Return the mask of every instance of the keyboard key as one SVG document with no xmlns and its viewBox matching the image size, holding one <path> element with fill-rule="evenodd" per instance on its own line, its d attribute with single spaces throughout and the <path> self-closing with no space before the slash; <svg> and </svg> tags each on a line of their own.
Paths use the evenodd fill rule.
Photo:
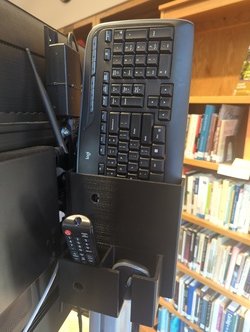
<svg viewBox="0 0 250 332">
<path fill-rule="evenodd" d="M 156 78 L 157 76 L 157 67 L 153 67 L 151 68 L 152 67 L 147 67 L 146 70 L 146 77 L 149 78 Z"/>
<path fill-rule="evenodd" d="M 127 130 L 120 130 L 119 133 L 119 139 L 125 141 L 129 141 L 129 131 Z"/>
<path fill-rule="evenodd" d="M 151 180 L 149 181 L 158 182 L 164 182 L 164 174 L 162 173 L 157 173 L 159 174 L 154 173 L 150 173 L 149 179 Z"/>
<path fill-rule="evenodd" d="M 118 136 L 114 135 L 109 135 L 108 138 L 108 145 L 112 145 L 117 146 L 118 142 Z"/>
<path fill-rule="evenodd" d="M 138 163 L 134 163 L 130 162 L 128 164 L 128 172 L 137 172 L 138 170 Z"/>
<path fill-rule="evenodd" d="M 163 126 L 154 126 L 153 131 L 153 142 L 156 143 L 165 143 L 165 135 L 166 137 L 165 131 L 165 127 Z"/>
<path fill-rule="evenodd" d="M 140 151 L 140 155 L 143 157 L 150 157 L 151 155 L 151 148 L 150 146 L 144 147 L 146 146 L 142 146 Z"/>
<path fill-rule="evenodd" d="M 134 55 L 125 55 L 123 60 L 123 64 L 126 66 L 133 66 L 134 64 Z"/>
<path fill-rule="evenodd" d="M 141 107 L 139 108 L 143 107 L 143 98 L 141 97 L 122 97 L 121 100 L 121 106 L 132 107 Z"/>
<path fill-rule="evenodd" d="M 138 175 L 139 179 L 144 180 L 148 180 L 149 176 L 149 170 L 139 169 L 139 173 Z"/>
<path fill-rule="evenodd" d="M 101 124 L 100 129 L 101 133 L 106 133 L 107 131 L 107 124 L 105 122 L 101 122 Z"/>
<path fill-rule="evenodd" d="M 115 112 L 110 112 L 109 123 L 109 133 L 113 134 L 117 134 L 119 130 L 119 113 Z"/>
<path fill-rule="evenodd" d="M 113 68 L 112 71 L 112 77 L 115 78 L 122 78 L 122 69 L 120 68 Z"/>
<path fill-rule="evenodd" d="M 136 55 L 135 60 L 135 65 L 138 66 L 145 66 L 146 64 L 146 55 Z"/>
<path fill-rule="evenodd" d="M 159 48 L 160 46 L 159 41 L 149 41 L 148 44 L 148 52 L 158 53 L 159 52 Z"/>
<path fill-rule="evenodd" d="M 117 155 L 118 150 L 117 149 L 116 147 L 108 147 L 107 154 L 108 156 L 112 157 L 116 157 Z"/>
<path fill-rule="evenodd" d="M 149 96 L 148 99 L 147 106 L 150 107 L 157 108 L 159 103 L 159 98 L 156 96 Z"/>
<path fill-rule="evenodd" d="M 129 145 L 130 150 L 139 150 L 140 146 L 140 141 L 138 140 L 132 140 L 131 138 L 130 143 L 130 147 Z"/>
<path fill-rule="evenodd" d="M 124 52 L 127 53 L 135 53 L 135 42 L 126 42 L 124 48 Z"/>
<path fill-rule="evenodd" d="M 160 46 L 160 52 L 163 53 L 172 53 L 173 46 L 173 42 L 168 40 L 164 41 L 161 41 Z"/>
<path fill-rule="evenodd" d="M 127 68 L 123 68 L 123 75 L 122 73 L 123 77 L 124 78 L 133 78 L 133 68 L 129 68 L 129 67 Z"/>
<path fill-rule="evenodd" d="M 102 90 L 104 95 L 108 95 L 109 91 L 109 86 L 106 82 L 105 84 L 104 82 Z"/>
<path fill-rule="evenodd" d="M 101 155 L 105 155 L 106 151 L 106 146 L 104 145 L 100 145 L 99 150 L 99 154 Z"/>
<path fill-rule="evenodd" d="M 127 172 L 127 165 L 125 164 L 118 164 L 117 167 L 117 173 L 120 174 L 125 175 Z"/>
<path fill-rule="evenodd" d="M 134 84 L 133 87 L 133 94 L 138 95 L 144 95 L 144 88 L 145 88 L 144 84 Z"/>
<path fill-rule="evenodd" d="M 151 151 L 152 157 L 157 158 L 164 158 L 165 154 L 165 146 L 163 145 L 157 145 L 153 144 L 152 147 L 152 153 Z"/>
<path fill-rule="evenodd" d="M 110 73 L 108 71 L 104 71 L 103 76 L 103 82 L 105 83 L 109 83 L 110 81 Z"/>
<path fill-rule="evenodd" d="M 149 34 L 149 38 L 152 39 L 159 39 L 164 38 L 169 39 L 173 39 L 174 32 L 174 28 L 172 27 L 161 27 L 157 28 L 150 28 Z"/>
<path fill-rule="evenodd" d="M 156 54 L 149 54 L 147 57 L 147 65 L 153 65 L 157 66 L 158 64 L 158 55 Z"/>
<path fill-rule="evenodd" d="M 129 154 L 128 158 L 129 156 L 129 161 L 138 161 L 139 159 L 139 152 L 137 151 L 131 151 L 130 150 Z"/>
<path fill-rule="evenodd" d="M 109 48 L 105 48 L 104 51 L 104 60 L 106 61 L 110 61 L 111 59 L 111 49 Z"/>
<path fill-rule="evenodd" d="M 145 40 L 147 39 L 148 31 L 147 29 L 127 29 L 126 32 L 125 36 L 126 40 Z"/>
<path fill-rule="evenodd" d="M 127 142 L 119 142 L 118 145 L 118 151 L 121 152 L 128 152 L 129 150 L 129 143 Z"/>
<path fill-rule="evenodd" d="M 114 34 L 114 40 L 117 41 L 122 41 L 124 38 L 124 30 L 119 29 L 115 29 Z"/>
<path fill-rule="evenodd" d="M 112 61 L 113 66 L 117 66 L 121 67 L 123 64 L 123 56 L 121 55 L 115 55 L 117 56 L 113 56 Z"/>
<path fill-rule="evenodd" d="M 153 114 L 148 113 L 150 114 L 145 113 L 147 114 L 143 114 L 142 123 L 142 127 L 141 140 L 142 144 L 146 144 L 147 145 L 151 144 L 152 140 L 152 132 L 153 128 L 154 118 Z"/>
<path fill-rule="evenodd" d="M 106 170 L 106 175 L 109 176 L 116 176 L 116 169 L 112 169 L 110 168 Z"/>
<path fill-rule="evenodd" d="M 105 33 L 105 42 L 110 43 L 112 40 L 112 30 L 106 30 Z"/>
<path fill-rule="evenodd" d="M 171 67 L 172 55 L 168 54 L 160 54 L 159 61 L 158 72 L 158 76 L 161 78 L 170 78 L 171 72 Z"/>
<path fill-rule="evenodd" d="M 150 165 L 150 159 L 148 158 L 140 158 L 139 163 L 139 167 L 141 168 L 148 169 Z"/>
<path fill-rule="evenodd" d="M 116 158 L 107 158 L 107 167 L 116 167 L 117 163 Z"/>
<path fill-rule="evenodd" d="M 127 177 L 129 178 L 127 179 L 138 179 L 137 174 L 138 173 L 128 173 Z"/>
<path fill-rule="evenodd" d="M 173 84 L 161 84 L 160 89 L 160 94 L 166 96 L 172 96 L 173 94 Z"/>
<path fill-rule="evenodd" d="M 105 164 L 103 163 L 99 163 L 98 166 L 98 174 L 103 175 L 104 175 L 105 171 Z"/>
<path fill-rule="evenodd" d="M 131 138 L 135 138 L 139 139 L 140 138 L 141 128 L 141 114 L 137 113 L 132 113 L 131 120 L 131 125 L 130 134 Z"/>
<path fill-rule="evenodd" d="M 118 155 L 118 159 L 117 157 L 119 163 L 128 163 L 128 154 L 126 153 L 120 153 L 119 151 Z"/>
<path fill-rule="evenodd" d="M 122 87 L 122 94 L 127 95 L 132 95 L 132 84 L 123 84 Z"/>
<path fill-rule="evenodd" d="M 130 115 L 132 114 L 128 113 L 123 113 L 123 111 L 120 115 L 120 128 L 123 129 L 129 129 L 130 127 Z"/>
<path fill-rule="evenodd" d="M 113 106 L 120 106 L 120 97 L 116 96 L 111 96 L 110 99 L 110 105 Z"/>
<path fill-rule="evenodd" d="M 160 108 L 171 108 L 172 104 L 172 98 L 170 97 L 160 97 Z"/>
<path fill-rule="evenodd" d="M 140 68 L 136 67 L 134 71 L 134 77 L 137 78 L 144 78 L 145 76 L 145 68 Z"/>
<path fill-rule="evenodd" d="M 102 105 L 103 107 L 107 107 L 108 105 L 108 96 L 103 96 L 102 99 Z"/>
<path fill-rule="evenodd" d="M 164 160 L 160 159 L 151 159 L 150 165 L 150 169 L 152 172 L 159 173 L 163 173 L 164 171 Z"/>
<path fill-rule="evenodd" d="M 107 111 L 101 111 L 101 121 L 103 122 L 107 122 Z"/>
<path fill-rule="evenodd" d="M 147 49 L 147 43 L 145 42 L 137 42 L 136 45 L 136 53 L 146 53 Z"/>
<path fill-rule="evenodd" d="M 159 120 L 163 120 L 170 121 L 171 119 L 171 109 L 167 109 L 165 110 L 159 110 L 158 114 L 158 118 Z"/>
<path fill-rule="evenodd" d="M 121 92 L 121 84 L 112 84 L 111 87 L 111 94 L 114 95 L 119 95 Z"/>
<path fill-rule="evenodd" d="M 121 43 L 114 43 L 113 48 L 113 53 L 116 54 L 122 54 L 123 52 L 123 44 Z"/>
</svg>

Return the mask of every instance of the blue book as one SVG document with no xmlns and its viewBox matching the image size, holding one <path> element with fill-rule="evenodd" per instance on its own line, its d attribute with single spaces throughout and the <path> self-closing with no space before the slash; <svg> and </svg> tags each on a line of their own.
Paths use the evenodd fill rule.
<svg viewBox="0 0 250 332">
<path fill-rule="evenodd" d="M 201 126 L 200 136 L 199 138 L 197 156 L 196 154 L 196 159 L 204 159 L 204 157 L 206 150 L 207 140 L 208 138 L 211 121 L 211 119 L 214 112 L 215 114 L 217 107 L 214 105 L 206 105 L 204 114 Z"/>
<path fill-rule="evenodd" d="M 188 289 L 187 304 L 187 310 L 186 315 L 187 319 L 189 319 L 191 318 L 192 308 L 193 297 L 195 289 L 199 287 L 202 284 L 196 280 L 193 280 L 190 284 Z"/>
<path fill-rule="evenodd" d="M 180 319 L 178 317 L 174 316 L 172 316 L 170 324 L 170 331 L 173 332 L 179 332 L 180 326 Z"/>
<path fill-rule="evenodd" d="M 167 329 L 166 325 L 167 321 L 167 309 L 164 307 L 160 307 L 158 310 L 158 321 L 157 332 L 168 332 Z"/>
<path fill-rule="evenodd" d="M 237 303 L 233 301 L 228 305 L 228 306 L 226 310 L 225 319 L 224 321 L 223 332 L 230 332 L 233 326 L 234 320 L 234 314 L 239 307 L 240 305 Z"/>
</svg>

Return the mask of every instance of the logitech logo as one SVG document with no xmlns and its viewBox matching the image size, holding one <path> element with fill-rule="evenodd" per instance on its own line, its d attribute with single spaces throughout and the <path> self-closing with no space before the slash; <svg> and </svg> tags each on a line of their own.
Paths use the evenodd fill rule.
<svg viewBox="0 0 250 332">
<path fill-rule="evenodd" d="M 85 160 L 89 160 L 91 156 L 91 152 L 87 151 L 86 153 L 85 151 Z"/>
</svg>

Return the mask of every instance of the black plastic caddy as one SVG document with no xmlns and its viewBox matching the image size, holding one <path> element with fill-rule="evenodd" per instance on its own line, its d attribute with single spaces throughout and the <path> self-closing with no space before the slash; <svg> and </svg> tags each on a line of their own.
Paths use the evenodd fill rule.
<svg viewBox="0 0 250 332">
<path fill-rule="evenodd" d="M 121 279 L 120 272 L 111 268 L 119 259 L 128 259 L 148 267 L 150 277 L 136 275 L 132 276 L 131 295 L 131 322 L 152 326 L 154 322 L 159 296 L 168 297 L 173 296 L 175 278 L 177 249 L 181 211 L 183 183 L 177 184 L 160 183 L 109 177 L 70 173 L 68 179 L 68 197 L 70 197 L 67 214 L 84 214 L 92 221 L 94 227 L 98 249 L 102 260 L 98 266 L 92 266 L 75 263 L 66 257 L 60 260 L 60 289 L 62 301 L 77 306 L 116 317 L 119 315 L 125 292 Z"/>
</svg>

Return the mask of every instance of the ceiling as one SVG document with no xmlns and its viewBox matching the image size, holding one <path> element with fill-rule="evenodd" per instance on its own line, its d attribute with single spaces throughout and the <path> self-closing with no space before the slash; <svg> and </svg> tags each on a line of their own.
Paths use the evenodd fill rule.
<svg viewBox="0 0 250 332">
<path fill-rule="evenodd" d="M 68 2 L 64 2 L 61 0 L 8 0 L 11 2 L 22 8 L 26 11 L 30 13 L 44 22 L 57 29 L 58 29 L 99 12 L 107 9 L 124 2 L 129 0 L 90 0 L 90 2 L 87 0 L 71 0 Z"/>
</svg>

